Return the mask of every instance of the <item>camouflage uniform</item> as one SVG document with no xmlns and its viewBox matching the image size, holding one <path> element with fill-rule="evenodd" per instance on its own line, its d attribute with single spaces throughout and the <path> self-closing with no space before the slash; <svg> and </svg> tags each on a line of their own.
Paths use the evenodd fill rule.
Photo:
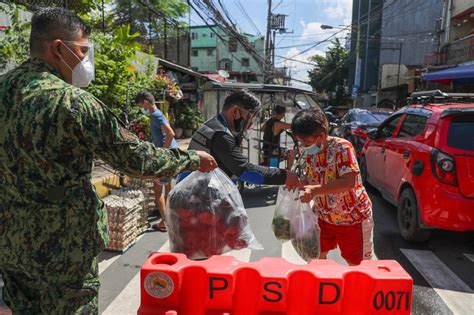
<svg viewBox="0 0 474 315">
<path fill-rule="evenodd" d="M 89 93 L 74 87 L 62 80 L 60 74 L 41 60 L 32 58 L 19 67 L 0 77 L 0 271 L 5 282 L 4 299 L 14 312 L 20 314 L 97 314 L 99 284 L 96 257 L 107 242 L 106 214 L 91 182 L 92 161 L 95 155 L 122 172 L 134 176 L 171 177 L 184 170 L 196 170 L 199 165 L 199 158 L 194 151 L 185 152 L 178 149 L 165 150 L 157 148 L 148 142 L 141 142 L 123 126 L 109 110 Z"/>
</svg>

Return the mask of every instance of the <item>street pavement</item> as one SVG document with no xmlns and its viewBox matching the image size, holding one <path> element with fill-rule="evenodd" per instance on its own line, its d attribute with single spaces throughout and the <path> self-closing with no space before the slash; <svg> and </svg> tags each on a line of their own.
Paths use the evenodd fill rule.
<svg viewBox="0 0 474 315">
<path fill-rule="evenodd" d="M 429 242 L 421 244 L 412 244 L 404 241 L 399 235 L 396 220 L 396 209 L 382 199 L 378 193 L 369 190 L 374 206 L 375 231 L 374 235 L 375 253 L 378 259 L 393 259 L 399 262 L 414 279 L 414 292 L 412 314 L 472 314 L 474 309 L 474 260 L 474 242 L 473 233 L 458 233 L 435 230 Z M 139 268 L 148 255 L 155 251 L 165 252 L 170 251 L 166 233 L 149 231 L 130 249 L 124 254 L 102 253 L 99 265 L 102 286 L 100 297 L 100 310 L 102 314 L 135 314 L 139 306 Z M 248 250 L 234 251 L 229 254 L 242 261 L 257 261 L 263 257 L 282 257 L 293 263 L 305 263 L 292 248 L 290 243 L 283 243 L 275 239 L 271 227 L 271 223 L 277 190 L 273 187 L 247 188 L 243 195 L 253 231 L 260 243 L 264 246 L 264 251 Z M 330 254 L 330 258 L 345 264 L 338 252 Z"/>
<path fill-rule="evenodd" d="M 412 308 L 412 314 L 467 314 L 474 314 L 474 232 L 459 233 L 435 230 L 428 242 L 415 244 L 404 241 L 399 234 L 396 219 L 396 208 L 387 202 L 373 189 L 369 187 L 368 191 L 373 203 L 375 227 L 374 232 L 374 246 L 376 257 L 383 260 L 396 260 L 414 279 L 414 292 Z M 136 314 L 140 301 L 139 269 L 151 252 L 169 252 L 168 234 L 149 230 L 139 238 L 135 245 L 124 253 L 103 252 L 99 257 L 99 264 L 101 287 L 99 302 L 100 313 L 106 315 L 121 315 Z M 246 188 L 242 195 L 249 216 L 249 220 L 253 231 L 264 250 L 243 250 L 226 253 L 241 261 L 254 262 L 263 257 L 281 257 L 293 263 L 305 263 L 296 253 L 289 242 L 283 243 L 275 239 L 271 226 L 277 191 L 277 187 L 263 186 Z M 346 264 L 336 251 L 329 254 L 330 259 Z M 255 163 L 257 158 L 253 149 L 249 159 Z M 0 315 L 8 314 L 2 306 L 2 301 L 0 298 Z M 3 283 L 0 278 L 0 292 Z M 254 141 L 249 147 L 256 146 Z"/>
<path fill-rule="evenodd" d="M 396 208 L 382 199 L 380 194 L 369 188 L 369 193 L 374 205 L 374 219 L 375 223 L 374 240 L 375 253 L 378 259 L 393 259 L 399 262 L 414 279 L 414 292 L 412 314 L 473 314 L 474 306 L 474 232 L 460 233 L 444 231 L 434 231 L 429 242 L 418 244 L 408 243 L 399 236 L 396 220 Z M 104 252 L 99 257 L 100 280 L 102 285 L 100 293 L 100 313 L 106 315 L 120 315 L 135 314 L 139 306 L 140 287 L 139 280 L 139 269 L 150 253 L 157 251 L 164 252 L 170 251 L 167 234 L 150 230 L 139 238 L 136 244 L 123 254 Z M 290 243 L 283 243 L 275 239 L 271 227 L 271 223 L 277 191 L 276 187 L 249 187 L 244 191 L 243 196 L 253 231 L 265 250 L 248 250 L 234 251 L 228 254 L 242 261 L 257 261 L 263 257 L 282 257 L 293 263 L 305 263 L 292 248 Z M 329 258 L 345 264 L 339 254 L 335 252 L 330 254 Z"/>
</svg>

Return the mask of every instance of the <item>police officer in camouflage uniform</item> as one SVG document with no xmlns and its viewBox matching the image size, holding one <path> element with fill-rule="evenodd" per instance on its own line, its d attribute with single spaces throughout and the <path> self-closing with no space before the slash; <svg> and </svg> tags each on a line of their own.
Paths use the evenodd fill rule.
<svg viewBox="0 0 474 315">
<path fill-rule="evenodd" d="M 88 39 L 89 30 L 80 18 L 63 9 L 46 8 L 33 14 L 30 41 L 31 58 L 22 65 L 0 77 L 0 272 L 4 281 L 3 298 L 15 314 L 97 314 L 99 282 L 96 257 L 107 242 L 106 216 L 103 210 L 103 203 L 96 194 L 91 182 L 92 161 L 96 155 L 117 169 L 132 176 L 171 177 L 184 170 L 197 170 L 208 171 L 216 167 L 216 161 L 205 152 L 160 149 L 147 142 L 141 142 L 125 128 L 106 107 L 89 93 L 76 87 L 87 85 L 93 77 L 93 48 Z"/>
</svg>

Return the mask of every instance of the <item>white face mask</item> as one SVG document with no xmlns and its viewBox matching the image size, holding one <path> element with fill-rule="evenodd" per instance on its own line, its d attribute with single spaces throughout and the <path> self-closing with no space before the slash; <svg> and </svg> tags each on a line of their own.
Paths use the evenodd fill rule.
<svg viewBox="0 0 474 315">
<path fill-rule="evenodd" d="M 82 45 L 74 42 L 70 42 L 76 45 L 84 47 L 88 47 L 88 51 L 86 55 L 82 61 L 67 45 L 63 45 L 80 61 L 73 70 L 61 57 L 62 60 L 72 72 L 72 85 L 78 87 L 87 87 L 94 78 L 95 77 L 94 58 L 93 44 L 86 45 Z"/>
<path fill-rule="evenodd" d="M 149 111 L 143 108 L 141 108 L 141 112 L 145 115 L 148 115 L 149 113 Z"/>
</svg>

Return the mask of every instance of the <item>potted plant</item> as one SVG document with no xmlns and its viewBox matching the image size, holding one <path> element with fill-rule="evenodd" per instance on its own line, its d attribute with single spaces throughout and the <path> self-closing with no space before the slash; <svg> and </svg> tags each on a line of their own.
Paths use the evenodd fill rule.
<svg viewBox="0 0 474 315">
<path fill-rule="evenodd" d="M 182 137 L 183 135 L 183 128 L 182 128 L 184 124 L 183 119 L 183 115 L 180 113 L 182 112 L 176 111 L 174 115 L 174 122 L 173 127 L 175 134 L 175 138 L 178 139 Z"/>
<path fill-rule="evenodd" d="M 201 113 L 198 110 L 196 106 L 191 104 L 192 105 L 185 106 L 182 111 L 181 113 L 182 117 L 182 126 L 184 129 L 184 136 L 187 138 L 191 137 L 194 130 L 198 128 L 199 126 L 203 121 Z"/>
</svg>

